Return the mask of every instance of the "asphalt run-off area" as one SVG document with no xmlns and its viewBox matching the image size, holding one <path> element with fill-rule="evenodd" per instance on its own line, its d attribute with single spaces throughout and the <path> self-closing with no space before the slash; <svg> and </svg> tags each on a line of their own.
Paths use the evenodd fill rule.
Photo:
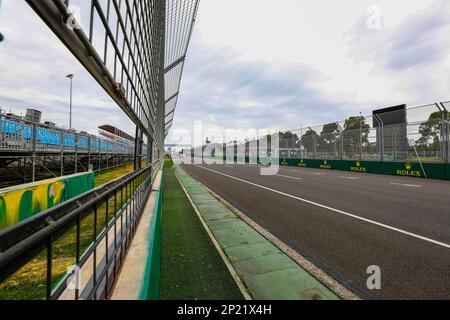
<svg viewBox="0 0 450 320">
<path fill-rule="evenodd" d="M 445 181 L 431 180 L 402 177 L 289 167 L 280 167 L 277 175 L 263 176 L 259 165 L 229 164 L 199 165 L 183 164 L 182 168 L 194 178 L 213 191 L 269 232 L 312 262 L 362 298 L 375 299 L 450 299 L 450 248 L 449 183 Z M 367 282 L 369 277 L 368 270 L 369 266 L 378 266 L 381 271 L 381 289 L 368 289 Z"/>
</svg>

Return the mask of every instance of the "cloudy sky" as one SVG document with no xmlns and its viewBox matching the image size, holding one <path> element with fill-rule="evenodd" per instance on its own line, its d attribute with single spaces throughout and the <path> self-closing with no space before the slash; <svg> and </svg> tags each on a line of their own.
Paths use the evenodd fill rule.
<svg viewBox="0 0 450 320">
<path fill-rule="evenodd" d="M 273 128 L 288 129 L 340 120 L 360 112 L 369 114 L 372 109 L 405 103 L 411 106 L 450 100 L 450 0 L 347 0 L 343 1 L 321 0 L 312 1 L 292 0 L 202 0 L 184 74 L 180 99 L 170 140 L 177 141 L 177 135 L 184 130 L 190 130 L 196 120 L 203 121 L 205 126 L 216 129 L 235 128 Z M 93 132 L 98 124 L 111 123 L 127 130 L 132 127 L 123 114 L 98 87 L 50 33 L 23 1 L 4 0 L 0 17 L 0 30 L 7 38 L 0 46 L 0 105 L 19 112 L 29 105 L 42 109 L 46 119 L 67 125 L 68 83 L 64 76 L 68 72 L 77 74 L 74 124 L 77 128 Z"/>
<path fill-rule="evenodd" d="M 25 113 L 26 108 L 32 107 L 43 111 L 43 119 L 54 122 L 61 126 L 69 127 L 69 81 L 65 76 L 70 73 L 75 74 L 74 84 L 73 127 L 80 130 L 96 133 L 98 125 L 109 124 L 115 125 L 128 132 L 134 134 L 133 124 L 115 104 L 112 100 L 99 86 L 45 25 L 24 0 L 2 0 L 0 15 L 0 31 L 6 39 L 0 43 L 0 107 L 18 114 Z"/>
<path fill-rule="evenodd" d="M 201 5 L 182 84 L 182 92 L 172 132 L 174 141 L 178 140 L 177 130 L 190 128 L 193 120 L 202 120 L 206 126 L 214 128 L 253 128 L 274 127 L 282 129 L 298 128 L 302 125 L 314 125 L 341 120 L 360 113 L 370 114 L 372 109 L 405 103 L 411 106 L 450 100 L 450 0 L 347 0 L 343 1 L 259 0 L 203 0 Z"/>
</svg>

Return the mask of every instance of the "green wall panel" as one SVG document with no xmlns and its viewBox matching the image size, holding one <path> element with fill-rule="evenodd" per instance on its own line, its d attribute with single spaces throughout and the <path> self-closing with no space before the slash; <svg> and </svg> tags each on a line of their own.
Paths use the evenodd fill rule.
<svg viewBox="0 0 450 320">
<path fill-rule="evenodd" d="M 307 159 L 303 160 L 297 159 L 280 159 L 280 165 L 292 166 L 321 169 L 326 170 L 336 170 L 357 172 L 366 173 L 386 174 L 389 175 L 406 176 L 419 178 L 448 179 L 450 180 L 450 164 L 434 163 L 423 163 L 423 171 L 420 163 L 398 162 L 363 161 L 335 160 L 319 160 Z"/>
<path fill-rule="evenodd" d="M 285 166 L 291 166 L 329 170 L 351 171 L 352 172 L 369 173 L 405 176 L 420 178 L 445 179 L 450 180 L 450 164 L 436 163 L 423 163 L 423 170 L 419 163 L 385 161 L 386 162 L 374 161 L 342 160 L 329 160 L 309 159 L 299 160 L 301 159 L 279 158 L 280 165 Z M 245 164 L 251 161 L 253 163 L 268 164 L 272 162 L 272 159 L 268 157 L 245 157 Z M 244 158 L 240 157 L 225 157 L 224 160 L 244 163 Z"/>
<path fill-rule="evenodd" d="M 94 188 L 94 173 L 82 173 L 58 178 L 2 189 L 0 191 L 0 230 L 24 220 L 34 215 L 46 210 L 75 197 Z"/>
</svg>

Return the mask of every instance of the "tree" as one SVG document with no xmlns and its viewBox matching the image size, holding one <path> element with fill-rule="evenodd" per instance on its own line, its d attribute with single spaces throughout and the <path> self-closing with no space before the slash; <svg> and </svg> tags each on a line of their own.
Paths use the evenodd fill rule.
<svg viewBox="0 0 450 320">
<path fill-rule="evenodd" d="M 335 136 L 339 134 L 340 130 L 339 126 L 338 124 L 334 122 L 334 123 L 325 124 L 320 135 L 324 137 L 326 136 L 330 136 L 330 134 L 333 134 Z"/>
<path fill-rule="evenodd" d="M 292 131 L 288 131 L 286 132 L 280 132 L 279 135 L 279 147 L 282 148 L 293 148 L 297 143 L 299 139 L 298 135 L 291 132 Z"/>
<path fill-rule="evenodd" d="M 419 129 L 419 133 L 421 136 L 416 143 L 424 149 L 428 148 L 432 150 L 436 150 L 440 148 L 441 138 L 442 132 L 442 117 L 447 118 L 449 115 L 448 111 L 442 112 L 438 111 L 431 114 L 430 115 L 428 120 L 420 125 Z"/>
<path fill-rule="evenodd" d="M 366 120 L 364 116 L 352 116 L 345 120 L 344 127 L 344 148 L 348 156 L 353 157 L 355 153 L 358 153 L 360 149 L 360 144 L 361 142 L 361 147 L 365 146 L 366 147 L 370 145 L 368 137 L 370 132 L 370 125 L 366 123 Z"/>
<path fill-rule="evenodd" d="M 324 125 L 321 133 L 317 140 L 318 148 L 318 152 L 324 152 L 327 154 L 331 153 L 332 154 L 337 152 L 337 143 L 340 138 L 340 129 L 338 123 L 330 123 Z"/>
<path fill-rule="evenodd" d="M 309 127 L 305 134 L 302 135 L 302 140 L 301 138 L 303 148 L 308 152 L 313 152 L 314 150 L 314 140 L 316 143 L 316 151 L 317 149 L 317 144 L 319 140 L 319 136 L 316 131 Z"/>
<path fill-rule="evenodd" d="M 320 134 L 321 142 L 327 144 L 333 144 L 339 139 L 340 135 L 340 129 L 338 124 L 336 123 L 330 123 L 324 125 L 321 133 Z"/>
</svg>

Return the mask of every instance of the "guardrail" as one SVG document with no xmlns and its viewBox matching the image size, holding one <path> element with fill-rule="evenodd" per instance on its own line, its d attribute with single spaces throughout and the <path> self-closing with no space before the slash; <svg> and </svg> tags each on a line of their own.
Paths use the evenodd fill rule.
<svg viewBox="0 0 450 320">
<path fill-rule="evenodd" d="M 40 281 L 46 292 L 26 293 L 36 299 L 44 298 L 49 300 L 60 299 L 103 299 L 107 298 L 116 278 L 117 274 L 133 236 L 147 198 L 151 191 L 153 168 L 157 166 L 157 160 L 141 170 L 123 177 L 31 218 L 0 232 L 0 295 L 8 295 L 8 290 L 20 290 L 20 279 L 15 279 L 18 273 L 24 273 L 36 266 L 47 265 L 45 274 Z M 11 280 L 16 286 L 3 285 Z"/>
<path fill-rule="evenodd" d="M 41 152 L 45 151 L 64 152 L 72 151 L 97 153 L 124 154 L 134 154 L 134 143 L 125 143 L 112 141 L 93 136 L 36 123 L 6 115 L 0 114 L 0 150 L 11 151 L 16 151 Z"/>
</svg>

